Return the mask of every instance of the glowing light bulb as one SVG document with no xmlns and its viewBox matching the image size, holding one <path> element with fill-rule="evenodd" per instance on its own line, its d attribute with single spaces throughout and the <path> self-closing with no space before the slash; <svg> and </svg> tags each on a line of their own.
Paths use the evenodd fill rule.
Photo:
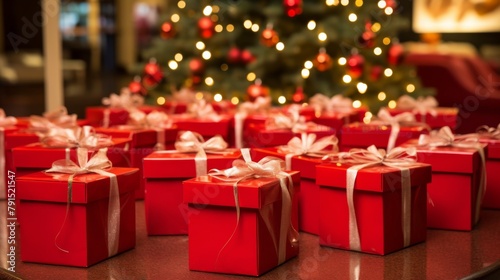
<svg viewBox="0 0 500 280">
<path fill-rule="evenodd" d="M 307 78 L 308 78 L 310 74 L 310 70 L 308 69 L 303 69 L 302 68 L 301 73 L 302 78 L 306 79 Z"/>
<path fill-rule="evenodd" d="M 386 15 L 391 15 L 393 12 L 393 8 L 390 7 L 386 7 L 384 11 Z"/>
<path fill-rule="evenodd" d="M 384 45 L 389 45 L 391 43 L 391 39 L 388 37 L 384 37 L 382 42 L 383 42 Z"/>
<path fill-rule="evenodd" d="M 411 84 L 408 84 L 406 87 L 407 92 L 410 93 L 414 92 L 415 90 L 415 85 Z"/>
<path fill-rule="evenodd" d="M 186 2 L 182 0 L 177 3 L 178 8 L 182 9 L 186 7 Z"/>
<path fill-rule="evenodd" d="M 349 21 L 354 22 L 357 20 L 357 15 L 353 13 L 350 13 L 348 17 Z"/>
<path fill-rule="evenodd" d="M 208 60 L 211 58 L 211 54 L 210 51 L 206 50 L 202 53 L 202 55 L 203 59 Z"/>
<path fill-rule="evenodd" d="M 249 73 L 248 73 L 246 77 L 248 81 L 252 82 L 253 81 L 256 79 L 256 74 L 252 72 L 251 72 Z"/>
<path fill-rule="evenodd" d="M 338 60 L 338 64 L 341 65 L 345 65 L 347 63 L 347 59 L 344 57 L 340 57 Z"/>
<path fill-rule="evenodd" d="M 384 9 L 386 6 L 386 1 L 384 0 L 380 0 L 377 4 L 380 9 Z"/>
<path fill-rule="evenodd" d="M 164 97 L 158 97 L 157 99 L 157 103 L 158 105 L 162 105 L 165 104 L 166 101 Z"/>
<path fill-rule="evenodd" d="M 283 104 L 287 103 L 286 102 L 286 97 L 284 96 L 280 96 L 278 99 L 278 103 Z"/>
<path fill-rule="evenodd" d="M 252 27 L 252 22 L 249 20 L 245 20 L 243 23 L 244 28 L 249 29 Z"/>
<path fill-rule="evenodd" d="M 393 70 L 389 68 L 387 68 L 384 70 L 384 74 L 387 78 L 388 77 L 392 76 L 393 72 Z"/>
<path fill-rule="evenodd" d="M 374 54 L 377 55 L 377 56 L 382 54 L 382 49 L 380 47 L 376 47 L 375 49 L 374 47 Z"/>
<path fill-rule="evenodd" d="M 222 95 L 220 93 L 216 93 L 214 96 L 214 101 L 218 102 L 222 101 Z"/>
<path fill-rule="evenodd" d="M 346 6 L 349 4 L 349 0 L 342 0 L 340 1 L 341 5 Z"/>
<path fill-rule="evenodd" d="M 310 60 L 306 61 L 304 64 L 304 67 L 307 69 L 312 69 L 313 65 L 312 61 L 308 61 Z"/>
<path fill-rule="evenodd" d="M 282 51 L 285 47 L 284 43 L 280 42 L 279 41 L 276 45 L 276 49 L 279 51 Z"/>
<path fill-rule="evenodd" d="M 388 103 L 388 107 L 392 109 L 396 108 L 396 104 L 397 104 L 395 100 L 390 100 Z"/>
<path fill-rule="evenodd" d="M 238 97 L 233 97 L 231 98 L 231 102 L 233 105 L 237 105 L 239 102 L 239 101 Z"/>
<path fill-rule="evenodd" d="M 352 77 L 348 75 L 344 75 L 342 79 L 344 83 L 350 83 L 352 81 Z"/>
<path fill-rule="evenodd" d="M 183 60 L 183 55 L 181 53 L 177 53 L 176 55 L 175 53 L 174 59 L 178 62 L 179 62 Z"/>
<path fill-rule="evenodd" d="M 171 21 L 175 23 L 180 21 L 180 16 L 177 14 L 173 14 L 171 17 Z"/>
<path fill-rule="evenodd" d="M 363 1 L 361 0 L 356 0 L 355 3 L 355 4 L 357 7 L 361 7 L 363 5 Z"/>
<path fill-rule="evenodd" d="M 360 82 L 356 85 L 359 93 L 362 94 L 366 93 L 368 87 L 367 84 Z"/>
<path fill-rule="evenodd" d="M 328 38 L 327 37 L 326 33 L 322 32 L 318 34 L 318 38 L 320 41 L 324 41 Z"/>
<path fill-rule="evenodd" d="M 314 30 L 316 27 L 316 22 L 313 20 L 312 20 L 308 22 L 307 27 L 309 30 Z"/>
<path fill-rule="evenodd" d="M 206 77 L 205 80 L 205 84 L 208 86 L 213 86 L 214 82 L 213 78 L 209 77 Z"/>
<path fill-rule="evenodd" d="M 379 92 L 378 95 L 378 100 L 383 101 L 386 99 L 386 93 L 384 92 Z"/>
<path fill-rule="evenodd" d="M 381 27 L 380 23 L 376 22 L 372 24 L 371 29 L 373 32 L 377 32 L 380 31 Z"/>
<path fill-rule="evenodd" d="M 223 31 L 223 26 L 221 24 L 217 24 L 214 29 L 215 31 L 219 33 Z"/>
<path fill-rule="evenodd" d="M 253 24 L 251 28 L 252 31 L 254 32 L 258 32 L 260 28 L 258 24 Z"/>
<path fill-rule="evenodd" d="M 212 14 L 213 8 L 210 6 L 206 6 L 203 10 L 203 14 L 206 16 L 208 16 Z"/>
<path fill-rule="evenodd" d="M 176 61 L 172 60 L 171 59 L 168 63 L 168 67 L 173 70 L 176 70 L 178 67 L 178 63 Z"/>
<path fill-rule="evenodd" d="M 360 108 L 361 106 L 361 101 L 357 100 L 354 100 L 352 103 L 353 108 Z"/>
<path fill-rule="evenodd" d="M 205 49 L 205 45 L 202 41 L 198 41 L 196 44 L 196 48 L 199 50 L 201 50 Z"/>
<path fill-rule="evenodd" d="M 229 23 L 226 27 L 226 30 L 229 32 L 233 32 L 234 30 L 234 25 L 230 24 Z"/>
</svg>

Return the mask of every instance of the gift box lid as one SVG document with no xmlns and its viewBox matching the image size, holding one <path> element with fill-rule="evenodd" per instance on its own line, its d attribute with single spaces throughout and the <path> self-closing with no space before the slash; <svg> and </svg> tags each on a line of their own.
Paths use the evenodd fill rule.
<svg viewBox="0 0 500 280">
<path fill-rule="evenodd" d="M 33 143 L 28 145 L 12 148 L 12 159 L 14 168 L 50 168 L 55 161 L 65 159 L 66 155 L 66 148 L 53 148 L 47 147 L 40 143 Z M 128 139 L 112 138 L 113 146 L 108 147 L 108 154 L 111 153 L 122 152 L 127 149 L 127 144 L 131 141 Z M 70 148 L 70 159 L 76 162 L 77 160 L 76 148 Z M 93 155 L 93 152 L 89 150 L 89 155 Z"/>
<path fill-rule="evenodd" d="M 387 147 L 389 138 L 391 131 L 391 125 L 367 124 L 359 122 L 352 123 L 344 125 L 341 130 L 341 146 L 363 147 L 367 147 L 371 145 L 374 145 L 381 148 L 383 147 Z M 417 138 L 422 134 L 429 134 L 429 129 L 425 124 L 419 123 L 413 124 L 401 124 L 396 145 L 401 144 L 409 139 Z"/>
<path fill-rule="evenodd" d="M 417 149 L 417 157 L 419 162 L 427 163 L 432 165 L 432 171 L 435 172 L 464 173 L 473 173 L 479 166 L 481 161 L 479 153 L 477 149 L 471 148 L 447 147 L 432 147 L 418 146 L 418 140 L 413 139 L 408 141 L 401 145 L 405 147 L 410 146 L 415 146 Z M 486 143 L 481 147 L 486 148 Z M 485 149 L 485 154 L 487 153 L 487 149 Z"/>
<path fill-rule="evenodd" d="M 144 178 L 192 178 L 196 176 L 196 166 L 195 159 L 196 153 L 181 153 L 173 150 L 161 151 L 154 152 L 143 158 L 143 174 Z M 216 169 L 226 169 L 231 167 L 234 160 L 241 158 L 241 153 L 238 149 L 233 151 L 229 150 L 224 154 L 213 154 L 207 153 L 207 170 Z"/>
<path fill-rule="evenodd" d="M 178 132 L 177 127 L 173 126 L 174 127 L 159 132 L 153 129 L 137 128 L 132 126 L 125 125 L 108 128 L 100 127 L 95 129 L 96 132 L 111 136 L 114 138 L 130 138 L 130 144 L 132 148 L 153 146 L 157 144 L 158 138 L 158 133 L 164 133 L 166 142 L 169 143 L 175 141 Z"/>
<path fill-rule="evenodd" d="M 355 190 L 369 191 L 382 193 L 401 189 L 401 172 L 399 169 L 382 165 L 378 165 L 376 166 L 364 168 L 358 171 L 354 187 Z M 353 165 L 348 164 L 331 163 L 325 163 L 316 166 L 316 183 L 321 186 L 337 188 L 346 188 L 346 179 L 347 169 Z M 416 186 L 426 184 L 431 182 L 431 166 L 428 164 L 419 164 L 419 166 L 410 168 L 410 174 L 411 186 Z"/>
<path fill-rule="evenodd" d="M 245 137 L 248 142 L 254 142 L 258 145 L 266 147 L 272 147 L 282 145 L 284 145 L 294 137 L 301 137 L 301 132 L 294 133 L 291 129 L 266 129 L 265 125 L 254 124 L 250 124 L 248 128 L 244 133 Z M 334 135 L 336 134 L 336 130 L 330 127 L 321 126 L 319 129 L 309 129 L 305 132 L 309 134 L 313 133 L 316 134 L 318 138 Z"/>
<path fill-rule="evenodd" d="M 198 133 L 205 137 L 220 135 L 226 140 L 229 132 L 229 123 L 232 117 L 228 115 L 219 115 L 220 118 L 216 120 L 209 118 L 204 118 L 196 119 L 198 118 L 189 117 L 189 115 L 181 115 L 175 116 L 175 115 L 171 117 L 174 123 L 178 127 L 179 131 L 193 131 Z"/>
<path fill-rule="evenodd" d="M 207 205 L 224 206 L 235 207 L 235 201 L 233 189 L 233 182 L 228 182 L 209 176 L 202 176 L 183 181 L 183 201 L 187 203 Z M 254 178 L 240 181 L 237 186 L 238 190 L 238 200 L 241 208 L 248 208 L 259 209 L 267 205 L 281 200 L 281 190 L 278 179 L 274 178 L 263 178 L 253 179 Z M 287 172 L 291 176 L 294 187 L 300 186 L 300 173 L 295 171 Z"/>
<path fill-rule="evenodd" d="M 312 157 L 305 155 L 297 155 L 292 157 L 291 162 L 291 166 L 292 170 L 299 171 L 301 178 L 316 179 L 316 171 L 315 166 L 324 162 L 321 157 Z M 282 153 L 275 147 L 271 147 L 269 148 L 256 148 L 252 149 L 252 158 L 258 161 L 266 156 L 270 156 L 277 157 L 284 160 L 286 155 L 287 154 Z"/>
<path fill-rule="evenodd" d="M 481 138 L 478 140 L 482 143 L 486 143 L 488 145 L 487 148 L 486 154 L 487 158 L 492 159 L 500 159 L 500 139 L 495 139 Z"/>
<path fill-rule="evenodd" d="M 26 132 L 22 130 L 17 130 L 19 131 L 13 131 L 5 134 L 5 149 L 11 149 L 15 147 L 22 146 L 34 143 L 39 142 L 39 136 L 33 133 Z"/>
<path fill-rule="evenodd" d="M 46 173 L 41 171 L 27 174 L 17 178 L 17 199 L 24 200 L 41 201 L 67 203 L 68 189 L 68 179 L 71 174 L 55 173 Z M 110 177 L 92 173 L 87 173 L 74 176 L 72 187 L 72 203 L 79 203 L 83 204 L 109 197 Z M 120 168 L 114 167 L 104 170 L 116 175 L 120 194 L 133 191 L 139 186 L 139 174 L 137 168 Z"/>
</svg>

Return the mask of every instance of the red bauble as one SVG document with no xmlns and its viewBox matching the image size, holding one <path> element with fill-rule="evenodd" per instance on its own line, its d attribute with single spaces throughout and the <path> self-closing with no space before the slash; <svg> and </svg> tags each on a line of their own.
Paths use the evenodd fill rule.
<svg viewBox="0 0 500 280">
<path fill-rule="evenodd" d="M 202 81 L 202 77 L 199 75 L 194 75 L 191 77 L 192 83 L 193 85 L 197 85 L 201 83 Z"/>
<path fill-rule="evenodd" d="M 198 58 L 193 58 L 189 63 L 189 68 L 192 74 L 199 75 L 201 75 L 204 71 L 204 64 L 202 60 Z"/>
<path fill-rule="evenodd" d="M 283 0 L 283 4 L 286 14 L 290 17 L 294 17 L 302 13 L 302 0 Z"/>
<path fill-rule="evenodd" d="M 360 77 L 362 75 L 364 66 L 364 59 L 361 55 L 357 54 L 354 54 L 348 58 L 347 62 L 348 72 L 351 77 L 356 78 Z"/>
<path fill-rule="evenodd" d="M 389 64 L 394 66 L 398 65 L 403 61 L 404 57 L 404 49 L 402 45 L 398 43 L 396 44 L 394 44 L 389 48 L 388 53 L 388 58 L 387 56 L 388 62 Z"/>
<path fill-rule="evenodd" d="M 138 94 L 143 96 L 147 95 L 147 91 L 144 87 L 139 76 L 135 76 L 137 77 L 134 77 L 133 81 L 130 82 L 128 86 L 129 91 L 133 94 Z"/>
<path fill-rule="evenodd" d="M 200 34 L 201 37 L 205 39 L 208 39 L 212 37 L 214 33 L 214 27 L 215 25 L 211 18 L 207 16 L 199 19 L 198 23 L 198 27 Z"/>
<path fill-rule="evenodd" d="M 303 89 L 302 87 L 298 87 L 295 92 L 292 96 L 292 101 L 295 103 L 300 103 L 304 102 L 305 98 L 305 93 L 304 95 Z"/>
<path fill-rule="evenodd" d="M 273 47 L 279 42 L 279 38 L 277 32 L 271 27 L 267 27 L 267 28 L 263 30 L 261 36 L 261 43 L 268 47 Z"/>
<path fill-rule="evenodd" d="M 374 65 L 371 69 L 370 74 L 370 79 L 373 81 L 378 81 L 382 75 L 383 71 L 383 69 L 382 67 L 378 65 Z"/>
<path fill-rule="evenodd" d="M 174 26 L 172 22 L 166 21 L 168 22 L 164 22 L 161 26 L 160 34 L 162 39 L 169 39 L 175 36 L 175 30 Z"/>
<path fill-rule="evenodd" d="M 227 61 L 230 63 L 239 63 L 241 58 L 241 50 L 236 47 L 232 47 L 228 52 L 227 57 Z"/>
<path fill-rule="evenodd" d="M 318 70 L 322 72 L 328 70 L 332 65 L 332 60 L 330 56 L 328 55 L 324 49 L 322 49 L 318 55 L 315 58 L 313 62 L 313 64 L 316 68 Z"/>
<path fill-rule="evenodd" d="M 247 64 L 253 62 L 255 60 L 255 56 L 248 50 L 244 49 L 241 53 L 240 59 L 242 63 Z"/>
<path fill-rule="evenodd" d="M 265 97 L 269 95 L 269 88 L 262 85 L 260 80 L 256 80 L 255 84 L 250 85 L 247 89 L 247 95 L 249 100 L 253 102 L 254 101 L 259 97 Z"/>
<path fill-rule="evenodd" d="M 396 8 L 397 4 L 398 3 L 394 0 L 387 0 L 385 1 L 386 3 L 386 7 Z"/>
<path fill-rule="evenodd" d="M 358 39 L 359 44 L 364 47 L 368 48 L 372 48 L 375 44 L 375 33 L 370 30 L 365 30 Z"/>
<path fill-rule="evenodd" d="M 160 83 L 163 78 L 163 73 L 160 68 L 155 59 L 151 59 L 150 62 L 147 63 L 144 68 L 145 79 L 149 80 L 148 81 L 148 84 L 154 85 Z"/>
</svg>

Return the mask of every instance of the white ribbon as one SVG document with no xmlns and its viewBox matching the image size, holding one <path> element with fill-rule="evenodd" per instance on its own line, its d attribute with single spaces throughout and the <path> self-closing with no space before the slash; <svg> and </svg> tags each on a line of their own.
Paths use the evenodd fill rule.
<svg viewBox="0 0 500 280">
<path fill-rule="evenodd" d="M 157 111 L 153 111 L 147 114 L 137 109 L 130 110 L 128 125 L 134 126 L 134 129 L 140 128 L 149 129 L 154 129 L 157 133 L 157 142 L 155 146 L 155 150 L 165 150 L 165 130 L 172 128 L 173 122 L 166 113 Z"/>
<path fill-rule="evenodd" d="M 294 133 L 299 133 L 311 131 L 327 131 L 331 129 L 326 126 L 320 125 L 313 122 L 306 122 L 305 117 L 300 115 L 297 111 L 290 111 L 288 115 L 281 113 L 276 114 L 268 117 L 265 124 L 267 130 L 276 130 L 283 129 L 290 130 Z"/>
<path fill-rule="evenodd" d="M 400 131 L 400 124 L 404 122 L 409 123 L 415 123 L 416 121 L 414 115 L 408 112 L 403 113 L 393 116 L 385 109 L 383 108 L 378 111 L 377 117 L 380 119 L 371 122 L 371 124 L 379 124 L 390 125 L 391 129 L 387 147 L 387 151 L 391 151 L 395 146 L 396 141 Z"/>
<path fill-rule="evenodd" d="M 80 147 L 90 149 L 97 149 L 114 145 L 110 136 L 102 134 L 95 133 L 94 127 L 88 126 L 82 126 L 84 127 L 68 128 L 54 127 L 47 132 L 40 140 L 42 144 L 48 147 L 55 148 L 73 148 Z"/>
<path fill-rule="evenodd" d="M 198 119 L 210 119 L 214 121 L 218 121 L 221 120 L 221 116 L 214 110 L 211 104 L 204 99 L 200 99 L 202 100 L 198 100 L 195 102 L 190 104 L 188 108 L 188 115 L 191 117 Z"/>
<path fill-rule="evenodd" d="M 316 116 L 319 116 L 322 112 L 335 113 L 343 113 L 347 114 L 351 113 L 354 109 L 352 105 L 352 99 L 345 97 L 341 94 L 337 94 L 331 97 L 332 98 L 320 93 L 318 93 L 309 99 L 309 104 L 314 108 Z"/>
<path fill-rule="evenodd" d="M 104 110 L 104 114 L 103 127 L 109 127 L 110 123 L 110 108 L 120 108 L 125 110 L 130 111 L 144 104 L 144 97 L 138 94 L 132 94 L 128 88 L 125 87 L 121 89 L 119 96 L 115 93 L 111 93 L 109 97 L 104 97 L 102 100 L 103 105 L 109 107 Z"/>
<path fill-rule="evenodd" d="M 239 149 L 243 148 L 243 136 L 242 138 L 244 122 L 248 115 L 260 113 L 267 115 L 269 110 L 271 106 L 271 101 L 270 97 L 257 97 L 254 102 L 247 101 L 243 103 L 238 107 L 238 111 L 235 115 L 235 147 Z"/>
<path fill-rule="evenodd" d="M 485 125 L 482 126 L 477 129 L 477 134 L 478 132 L 479 136 L 483 138 L 494 139 L 500 140 L 500 122 L 497 127 L 489 127 Z"/>
<path fill-rule="evenodd" d="M 316 134 L 301 133 L 301 138 L 293 137 L 285 146 L 281 146 L 278 148 L 278 152 L 285 154 L 285 167 L 287 171 L 292 169 L 292 165 L 291 163 L 293 156 L 304 155 L 311 157 L 317 157 L 321 158 L 328 154 L 338 152 L 338 140 L 336 136 L 332 135 L 321 138 L 316 141 Z M 327 150 L 328 147 L 331 147 L 331 150 Z"/>
<path fill-rule="evenodd" d="M 106 156 L 107 148 L 100 149 L 94 156 L 89 159 L 88 156 L 88 150 L 84 148 L 78 148 L 77 152 L 78 158 L 78 164 L 69 160 L 59 160 L 54 162 L 51 168 L 44 172 L 71 174 L 68 179 L 68 200 L 65 218 L 61 228 L 55 238 L 55 244 L 57 248 L 64 252 L 69 253 L 69 251 L 63 249 L 57 244 L 57 240 L 66 222 L 71 202 L 73 178 L 77 175 L 89 173 L 96 173 L 110 178 L 110 187 L 108 209 L 108 256 L 116 255 L 118 251 L 120 222 L 120 198 L 117 178 L 115 174 L 105 171 L 105 169 L 111 168 L 112 164 Z"/>
<path fill-rule="evenodd" d="M 285 172 L 283 166 L 284 162 L 278 158 L 266 157 L 257 162 L 253 162 L 251 158 L 249 149 L 240 149 L 244 160 L 238 159 L 233 162 L 233 167 L 225 170 L 211 170 L 208 175 L 224 181 L 233 182 L 233 192 L 235 201 L 236 213 L 236 224 L 233 232 L 228 240 L 219 252 L 217 259 L 227 245 L 232 239 L 238 228 L 240 217 L 240 208 L 238 194 L 238 185 L 241 181 L 254 178 L 277 178 L 280 184 L 282 199 L 280 234 L 278 240 L 272 235 L 274 245 L 278 258 L 278 265 L 286 261 L 286 251 L 287 239 L 292 245 L 298 242 L 298 233 L 293 227 L 291 220 L 293 183 L 291 176 Z M 273 223 L 270 221 L 264 221 L 270 233 L 276 232 L 272 229 Z"/>
<path fill-rule="evenodd" d="M 354 164 L 347 169 L 346 183 L 347 199 L 349 211 L 349 234 L 350 250 L 361 251 L 361 245 L 354 204 L 354 187 L 358 171 L 364 168 L 380 165 L 396 168 L 400 170 L 401 174 L 402 206 L 402 228 L 404 243 L 404 247 L 410 246 L 411 238 L 411 186 L 410 167 L 419 166 L 416 160 L 416 147 L 407 148 L 397 147 L 388 152 L 382 149 L 378 149 L 373 145 L 365 149 L 352 149 L 348 152 L 342 152 L 324 157 L 325 159 L 329 158 L 335 163 Z"/>
<path fill-rule="evenodd" d="M 438 105 L 437 101 L 434 97 L 430 96 L 424 97 L 420 96 L 416 99 L 408 95 L 404 95 L 397 99 L 396 108 L 403 110 L 407 110 L 412 112 L 414 114 L 420 114 L 424 119 L 427 113 L 428 113 L 435 117 L 438 114 L 436 109 Z"/>
<path fill-rule="evenodd" d="M 438 131 L 432 131 L 430 135 L 420 135 L 418 142 L 418 146 L 439 147 L 446 147 L 469 148 L 476 149 L 480 155 L 481 161 L 481 168 L 480 183 L 476 201 L 475 217 L 474 218 L 475 223 L 479 222 L 482 199 L 486 190 L 486 168 L 485 164 L 486 160 L 484 149 L 478 139 L 478 134 L 470 134 L 455 136 L 449 127 L 445 126 Z"/>
</svg>

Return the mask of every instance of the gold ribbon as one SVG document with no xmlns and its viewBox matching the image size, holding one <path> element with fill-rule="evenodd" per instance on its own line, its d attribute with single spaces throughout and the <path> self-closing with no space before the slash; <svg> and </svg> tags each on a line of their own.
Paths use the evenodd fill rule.
<svg viewBox="0 0 500 280">
<path fill-rule="evenodd" d="M 271 101 L 270 97 L 257 97 L 254 102 L 247 101 L 243 103 L 238 107 L 238 111 L 235 115 L 235 147 L 239 149 L 243 148 L 243 138 L 242 136 L 243 132 L 243 128 L 244 122 L 248 115 L 261 113 L 266 115 L 271 106 Z"/>
<path fill-rule="evenodd" d="M 403 110 L 406 110 L 410 111 L 414 114 L 420 114 L 425 123 L 425 119 L 427 112 L 433 116 L 437 116 L 437 111 L 436 109 L 438 105 L 437 101 L 434 97 L 430 96 L 424 97 L 420 96 L 416 99 L 408 95 L 404 95 L 397 99 L 396 108 Z"/>
<path fill-rule="evenodd" d="M 6 169 L 5 152 L 5 127 L 14 126 L 17 122 L 17 118 L 10 116 L 6 116 L 5 111 L 0 108 L 0 190 L 1 192 L 0 197 L 4 197 L 5 193 L 6 186 L 5 167 Z"/>
<path fill-rule="evenodd" d="M 288 145 L 278 147 L 278 152 L 285 154 L 285 162 L 286 170 L 292 170 L 291 159 L 295 156 L 301 155 L 305 155 L 311 157 L 318 157 L 320 158 L 332 153 L 338 152 L 338 140 L 336 136 L 332 135 L 321 138 L 316 141 L 316 134 L 301 133 L 301 138 L 294 137 L 286 144 Z M 331 145 L 331 150 L 327 150 L 325 149 Z"/>
<path fill-rule="evenodd" d="M 400 170 L 401 174 L 402 206 L 402 228 L 404 243 L 404 247 L 410 246 L 411 222 L 411 180 L 409 168 L 420 165 L 416 161 L 417 155 L 415 147 L 405 148 L 397 147 L 388 152 L 382 149 L 378 149 L 373 145 L 365 149 L 352 149 L 348 152 L 342 152 L 324 157 L 324 159 L 329 159 L 335 163 L 354 164 L 347 169 L 346 183 L 347 199 L 349 211 L 349 234 L 350 250 L 361 251 L 361 245 L 354 204 L 354 187 L 358 171 L 364 168 L 380 165 L 396 168 Z"/>
<path fill-rule="evenodd" d="M 157 132 L 157 142 L 155 146 L 155 150 L 165 150 L 165 129 L 172 128 L 173 122 L 166 113 L 157 111 L 153 111 L 148 114 L 136 109 L 130 111 L 128 125 L 131 125 L 135 129 L 139 128 L 152 129 Z"/>
<path fill-rule="evenodd" d="M 438 131 L 432 131 L 430 135 L 420 135 L 418 142 L 418 146 L 437 147 L 446 147 L 469 148 L 476 149 L 480 155 L 481 161 L 481 168 L 480 183 L 476 201 L 475 217 L 474 220 L 476 224 L 479 220 L 482 200 L 486 189 L 486 168 L 485 164 L 486 160 L 484 149 L 482 145 L 478 140 L 479 134 L 470 134 L 455 136 L 449 127 L 445 126 Z"/>
<path fill-rule="evenodd" d="M 106 156 L 107 148 L 101 149 L 89 159 L 88 156 L 88 150 L 84 148 L 78 148 L 77 152 L 78 158 L 78 164 L 69 160 L 59 160 L 54 162 L 51 168 L 45 171 L 46 172 L 70 174 L 68 181 L 68 199 L 65 218 L 58 233 L 55 238 L 55 244 L 58 249 L 66 253 L 70 252 L 63 249 L 57 244 L 57 240 L 66 222 L 71 202 L 73 178 L 77 175 L 91 173 L 96 173 L 110 178 L 110 186 L 108 212 L 108 234 L 107 238 L 108 242 L 108 256 L 112 256 L 118 253 L 120 221 L 120 198 L 117 178 L 115 174 L 105 171 L 105 169 L 111 168 L 112 164 Z"/>
<path fill-rule="evenodd" d="M 94 128 L 90 126 L 82 126 L 84 127 L 68 128 L 55 127 L 48 131 L 45 136 L 40 139 L 40 142 L 44 145 L 48 147 L 55 148 L 73 148 L 80 147 L 90 149 L 97 149 L 114 145 L 110 136 L 102 134 L 95 133 Z"/>
<path fill-rule="evenodd" d="M 489 127 L 485 125 L 479 127 L 476 132 L 478 133 L 480 137 L 491 139 L 496 139 L 500 140 L 500 122 L 497 127 Z"/>
<path fill-rule="evenodd" d="M 313 130 L 318 131 L 327 131 L 331 129 L 326 126 L 320 125 L 313 122 L 306 122 L 304 116 L 300 116 L 299 112 L 295 111 L 290 111 L 288 115 L 281 113 L 276 114 L 272 115 L 266 119 L 265 125 L 267 130 L 276 130 L 283 129 L 290 130 L 294 133 L 300 133 L 309 131 Z"/>
<path fill-rule="evenodd" d="M 396 141 L 400 131 L 400 124 L 404 122 L 407 123 L 415 123 L 416 121 L 414 115 L 408 112 L 403 113 L 393 116 L 385 109 L 381 108 L 377 114 L 378 120 L 372 121 L 371 124 L 384 125 L 390 125 L 391 129 L 387 147 L 387 151 L 391 151 L 395 146 Z"/>
<path fill-rule="evenodd" d="M 233 183 L 233 189 L 236 211 L 236 225 L 231 235 L 219 252 L 217 259 L 236 233 L 239 225 L 240 217 L 240 209 L 238 193 L 238 184 L 245 180 L 255 178 L 277 178 L 280 184 L 282 200 L 280 232 L 278 241 L 273 234 L 272 221 L 264 221 L 267 227 L 272 236 L 274 245 L 278 258 L 278 265 L 286 261 L 286 251 L 287 239 L 293 244 L 298 243 L 298 233 L 293 227 L 291 222 L 292 200 L 293 182 L 291 177 L 288 173 L 284 172 L 284 164 L 283 160 L 270 157 L 266 157 L 257 162 L 253 162 L 251 158 L 249 149 L 240 149 L 244 160 L 238 159 L 233 162 L 233 167 L 225 170 L 211 170 L 208 175 L 220 180 Z"/>
<path fill-rule="evenodd" d="M 322 112 L 336 113 L 340 113 L 349 114 L 354 110 L 352 104 L 352 99 L 345 97 L 341 94 L 337 94 L 331 97 L 332 98 L 320 93 L 314 94 L 314 96 L 310 98 L 309 104 L 314 108 L 316 116 L 320 116 Z"/>
</svg>

